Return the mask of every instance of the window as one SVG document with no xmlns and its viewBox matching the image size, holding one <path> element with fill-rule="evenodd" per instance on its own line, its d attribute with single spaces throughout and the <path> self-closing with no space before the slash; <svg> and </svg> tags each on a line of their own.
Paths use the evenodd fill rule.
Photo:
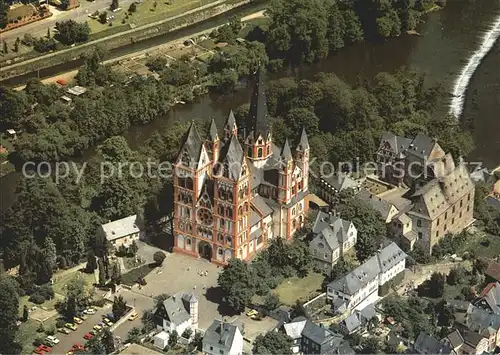
<svg viewBox="0 0 500 355">
<path fill-rule="evenodd" d="M 461 200 L 460 203 L 460 208 L 462 208 L 463 204 L 463 200 Z"/>
<path fill-rule="evenodd" d="M 263 155 L 263 149 L 262 148 L 258 148 L 258 156 L 260 159 Z"/>
<path fill-rule="evenodd" d="M 422 239 L 422 235 L 423 237 L 422 233 L 423 232 L 418 232 L 418 239 Z"/>
<path fill-rule="evenodd" d="M 452 226 L 455 222 L 455 219 L 453 217 L 452 220 Z"/>
<path fill-rule="evenodd" d="M 252 157 L 252 149 L 250 146 L 247 150 L 247 155 L 250 157 Z"/>
<path fill-rule="evenodd" d="M 462 218 L 462 211 L 460 211 L 459 218 Z"/>
<path fill-rule="evenodd" d="M 467 206 L 467 212 L 471 211 L 470 210 L 470 206 Z"/>
<path fill-rule="evenodd" d="M 213 350 L 213 346 L 210 346 L 210 350 Z"/>
<path fill-rule="evenodd" d="M 417 227 L 421 227 L 422 226 L 422 222 L 419 218 L 417 221 Z"/>
<path fill-rule="evenodd" d="M 270 146 L 267 146 L 267 151 L 266 155 L 270 155 Z"/>
<path fill-rule="evenodd" d="M 445 220 L 447 220 L 448 215 L 446 211 L 445 214 Z"/>
<path fill-rule="evenodd" d="M 189 247 L 191 244 L 191 239 L 189 238 L 187 240 L 186 238 L 186 243 Z"/>
<path fill-rule="evenodd" d="M 437 239 L 439 235 L 439 231 L 436 231 L 436 237 Z"/>
<path fill-rule="evenodd" d="M 218 255 L 222 256 L 223 254 L 223 250 L 220 248 L 218 248 Z"/>
<path fill-rule="evenodd" d="M 468 201 L 470 201 L 471 195 L 469 192 L 468 197 Z"/>
<path fill-rule="evenodd" d="M 455 206 L 453 206 L 452 211 L 453 215 L 455 212 Z"/>
</svg>

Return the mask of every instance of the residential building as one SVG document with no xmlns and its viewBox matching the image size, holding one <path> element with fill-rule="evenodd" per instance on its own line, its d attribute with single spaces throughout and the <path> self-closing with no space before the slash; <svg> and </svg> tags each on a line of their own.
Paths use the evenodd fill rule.
<svg viewBox="0 0 500 355">
<path fill-rule="evenodd" d="M 198 328 L 198 301 L 194 294 L 190 293 L 179 293 L 167 299 L 155 309 L 153 313 L 154 317 L 154 321 L 158 330 L 162 330 L 168 333 L 175 330 L 179 336 L 187 329 L 189 328 L 194 331 Z"/>
<path fill-rule="evenodd" d="M 309 246 L 314 262 L 316 268 L 322 272 L 330 274 L 333 266 L 344 254 L 355 246 L 357 239 L 357 230 L 352 222 L 342 219 L 338 216 L 320 211 L 317 215 L 312 230 L 314 236 Z"/>
<path fill-rule="evenodd" d="M 116 248 L 122 246 L 128 247 L 135 241 L 139 240 L 141 236 L 141 224 L 136 215 L 131 216 L 117 220 L 101 225 L 98 229 L 97 233 L 103 236 Z"/>
<path fill-rule="evenodd" d="M 204 334 L 202 352 L 207 355 L 243 355 L 243 329 L 242 325 L 237 325 L 218 320 L 214 320 L 213 322 Z"/>
<path fill-rule="evenodd" d="M 317 325 L 304 317 L 298 317 L 291 322 L 284 324 L 279 330 L 288 335 L 293 341 L 293 345 L 292 349 L 293 353 L 328 355 L 333 354 L 353 355 L 354 353 L 349 344 L 343 337 L 341 334 L 335 333 L 328 329 L 320 325 Z"/>
<path fill-rule="evenodd" d="M 379 291 L 392 280 L 402 273 L 405 269 L 405 263 L 407 255 L 398 247 L 396 243 L 392 242 L 387 246 L 380 250 L 372 257 L 367 260 L 361 265 L 343 277 L 328 284 L 327 289 L 327 299 L 331 302 L 335 312 L 341 312 L 341 309 L 350 310 L 362 309 L 370 304 L 374 303 L 378 299 Z"/>
<path fill-rule="evenodd" d="M 500 315 L 500 282 L 493 283 L 489 283 L 481 293 L 479 297 L 474 301 L 474 305 L 487 311 L 491 313 Z"/>
<path fill-rule="evenodd" d="M 124 349 L 120 351 L 120 354 L 125 355 L 160 355 L 163 353 L 155 351 L 147 347 L 134 343 L 128 343 Z"/>
<path fill-rule="evenodd" d="M 476 332 L 480 334 L 488 339 L 488 351 L 492 352 L 496 347 L 500 347 L 500 314 L 495 314 L 477 306 L 473 306 L 468 311 L 465 318 L 465 324 L 458 324 L 463 328 Z"/>
<path fill-rule="evenodd" d="M 414 347 L 415 352 L 421 354 L 426 354 L 433 355 L 440 354 L 447 355 L 451 354 L 456 355 L 452 348 L 445 342 L 437 339 L 428 334 L 421 332 L 418 336 L 415 342 Z"/>
<path fill-rule="evenodd" d="M 379 323 L 381 318 L 375 309 L 374 305 L 371 304 L 359 311 L 356 311 L 340 322 L 340 327 L 343 333 L 349 335 L 364 330 L 369 327 L 371 321 L 372 322 Z"/>
<path fill-rule="evenodd" d="M 240 130 L 231 111 L 221 133 L 213 120 L 206 138 L 201 138 L 193 122 L 189 128 L 175 163 L 174 190 L 174 251 L 205 258 L 219 264 L 226 264 L 230 258 L 249 260 L 275 236 L 290 240 L 297 229 L 303 227 L 308 208 L 309 146 L 307 135 L 304 129 L 293 155 L 288 139 L 281 148 L 275 144 L 269 125 L 263 75 L 259 70 L 258 80 L 253 92 L 248 119 L 249 125 L 248 130 Z"/>
<path fill-rule="evenodd" d="M 361 189 L 356 195 L 356 199 L 357 198 L 365 202 L 369 205 L 379 213 L 384 223 L 390 223 L 391 221 L 399 212 L 398 208 L 393 204 L 387 201 L 383 198 L 376 195 L 365 189 Z"/>
<path fill-rule="evenodd" d="M 456 354 L 476 355 L 480 355 L 488 351 L 489 344 L 489 340 L 481 334 L 467 330 L 455 330 L 447 336 L 441 341 L 448 345 L 449 345 Z"/>
</svg>

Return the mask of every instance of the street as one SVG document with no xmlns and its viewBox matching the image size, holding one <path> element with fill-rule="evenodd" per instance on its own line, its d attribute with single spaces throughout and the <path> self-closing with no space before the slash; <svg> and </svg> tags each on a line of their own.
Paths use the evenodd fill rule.
<svg viewBox="0 0 500 355">
<path fill-rule="evenodd" d="M 154 308 L 154 299 L 150 297 L 125 289 L 122 289 L 116 294 L 122 296 L 128 305 L 134 307 L 136 312 L 138 313 L 139 317 L 133 321 L 128 320 L 124 322 L 116 328 L 113 332 L 114 335 L 120 337 L 124 342 L 127 338 L 128 332 L 134 327 L 142 327 L 141 319 L 144 311 L 146 310 L 150 310 Z"/>
<path fill-rule="evenodd" d="M 9 42 L 14 40 L 18 37 L 22 39 L 25 33 L 28 33 L 35 37 L 39 37 L 46 36 L 47 32 L 47 28 L 53 28 L 56 22 L 60 22 L 72 19 L 73 20 L 79 22 L 91 21 L 88 15 L 96 11 L 106 10 L 109 6 L 111 2 L 110 0 L 96 0 L 92 2 L 85 0 L 80 0 L 80 7 L 67 11 L 61 11 L 50 5 L 50 9 L 53 14 L 54 15 L 46 19 L 29 24 L 0 34 L 0 39 Z M 129 5 L 136 0 L 121 0 L 119 3 L 123 9 L 128 9 Z"/>
</svg>

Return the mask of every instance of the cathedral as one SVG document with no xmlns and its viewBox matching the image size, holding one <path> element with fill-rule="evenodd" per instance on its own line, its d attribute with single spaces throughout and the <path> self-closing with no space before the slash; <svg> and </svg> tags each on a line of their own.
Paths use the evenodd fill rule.
<svg viewBox="0 0 500 355">
<path fill-rule="evenodd" d="M 294 153 L 287 139 L 281 148 L 274 143 L 269 123 L 263 74 L 259 69 L 251 100 L 247 128 L 240 130 L 231 111 L 221 132 L 212 119 L 207 137 L 201 138 L 193 122 L 189 128 L 175 162 L 174 193 L 174 251 L 205 258 L 215 263 L 225 264 L 232 258 L 251 260 L 256 252 L 267 246 L 269 240 L 278 236 L 290 240 L 297 229 L 303 226 L 307 211 L 309 155 L 309 145 L 307 135 L 304 129 Z"/>
</svg>

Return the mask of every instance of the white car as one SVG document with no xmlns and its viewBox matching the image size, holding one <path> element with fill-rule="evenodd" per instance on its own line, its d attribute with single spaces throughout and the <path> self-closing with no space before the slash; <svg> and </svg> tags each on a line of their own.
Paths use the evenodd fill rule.
<svg viewBox="0 0 500 355">
<path fill-rule="evenodd" d="M 91 308 L 84 310 L 83 313 L 90 315 L 94 315 L 96 312 L 96 310 L 92 308 Z"/>
<path fill-rule="evenodd" d="M 55 344 L 57 344 L 61 341 L 59 339 L 54 336 L 50 336 L 50 335 L 46 337 L 47 340 Z"/>
</svg>

